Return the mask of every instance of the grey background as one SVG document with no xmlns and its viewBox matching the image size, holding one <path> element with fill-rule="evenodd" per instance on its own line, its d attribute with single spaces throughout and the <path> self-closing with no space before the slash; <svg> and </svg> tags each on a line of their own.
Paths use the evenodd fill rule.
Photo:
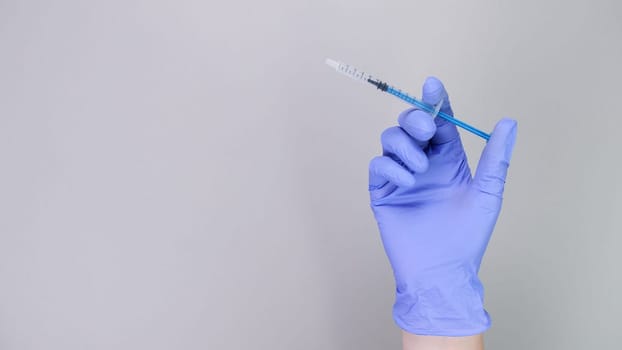
<svg viewBox="0 0 622 350">
<path fill-rule="evenodd" d="M 490 349 L 568 349 L 613 348 L 622 341 L 621 228 L 619 106 L 622 53 L 622 10 L 617 1 L 318 1 L 18 1 L 0 0 L 0 349 L 399 349 L 399 332 L 392 322 L 393 280 L 367 200 L 367 161 L 379 152 L 379 133 L 394 123 L 404 104 L 332 72 L 323 62 L 326 57 L 344 60 L 419 95 L 425 76 L 434 75 L 444 80 L 457 115 L 488 131 L 502 115 L 519 119 L 518 141 L 510 171 L 504 208 L 481 270 L 494 327 L 485 334 Z M 462 134 L 473 166 L 484 144 L 477 137 Z"/>
</svg>

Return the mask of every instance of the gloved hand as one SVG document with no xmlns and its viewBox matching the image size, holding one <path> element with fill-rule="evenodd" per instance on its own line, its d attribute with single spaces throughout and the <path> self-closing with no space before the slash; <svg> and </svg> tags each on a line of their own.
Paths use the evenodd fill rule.
<svg viewBox="0 0 622 350">
<path fill-rule="evenodd" d="M 399 116 L 399 125 L 385 130 L 382 135 L 383 156 L 374 158 L 370 163 L 369 187 L 371 204 L 381 235 L 383 244 L 393 270 L 396 283 L 396 299 L 393 310 L 394 319 L 398 326 L 408 332 L 421 335 L 460 336 L 479 334 L 490 327 L 490 319 L 483 306 L 483 288 L 478 276 L 480 264 L 500 212 L 506 175 L 516 135 L 516 121 L 509 119 L 499 121 L 482 153 L 476 173 L 472 178 L 458 131 L 454 125 L 440 118 L 433 119 L 428 113 L 410 108 Z M 423 101 L 433 105 L 443 101 L 441 111 L 453 115 L 446 91 L 438 78 L 428 78 L 423 87 Z"/>
</svg>

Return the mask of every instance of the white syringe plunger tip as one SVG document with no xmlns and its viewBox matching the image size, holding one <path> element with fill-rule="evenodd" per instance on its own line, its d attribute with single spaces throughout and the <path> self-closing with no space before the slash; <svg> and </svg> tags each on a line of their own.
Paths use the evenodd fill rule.
<svg viewBox="0 0 622 350">
<path fill-rule="evenodd" d="M 354 80 L 365 82 L 372 77 L 368 74 L 344 63 L 327 58 L 325 62 L 328 65 L 333 68 L 339 73 L 345 75 Z"/>
<path fill-rule="evenodd" d="M 329 58 L 328 57 L 325 61 L 326 64 L 331 67 L 335 69 L 338 69 L 340 63 L 337 61 L 333 60 Z"/>
</svg>

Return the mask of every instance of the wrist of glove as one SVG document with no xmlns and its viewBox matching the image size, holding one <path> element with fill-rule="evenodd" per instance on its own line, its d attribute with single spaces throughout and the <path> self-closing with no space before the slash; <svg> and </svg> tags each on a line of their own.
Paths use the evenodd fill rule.
<svg viewBox="0 0 622 350">
<path fill-rule="evenodd" d="M 403 281 L 398 282 L 396 288 L 396 297 L 393 309 L 393 316 L 397 325 L 405 331 L 415 334 L 445 336 L 465 336 L 482 333 L 490 327 L 490 318 L 483 305 L 483 287 L 473 266 L 458 266 L 450 270 L 433 270 L 418 276 L 407 282 Z"/>
</svg>

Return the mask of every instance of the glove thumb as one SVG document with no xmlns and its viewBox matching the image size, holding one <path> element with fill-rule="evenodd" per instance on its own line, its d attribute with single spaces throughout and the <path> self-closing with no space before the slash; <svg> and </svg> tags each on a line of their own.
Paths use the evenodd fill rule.
<svg viewBox="0 0 622 350">
<path fill-rule="evenodd" d="M 482 153 L 476 172 L 473 183 L 474 187 L 480 192 L 500 198 L 502 197 L 506 176 L 515 142 L 517 127 L 517 121 L 508 118 L 504 118 L 498 122 L 489 140 Z"/>
</svg>

